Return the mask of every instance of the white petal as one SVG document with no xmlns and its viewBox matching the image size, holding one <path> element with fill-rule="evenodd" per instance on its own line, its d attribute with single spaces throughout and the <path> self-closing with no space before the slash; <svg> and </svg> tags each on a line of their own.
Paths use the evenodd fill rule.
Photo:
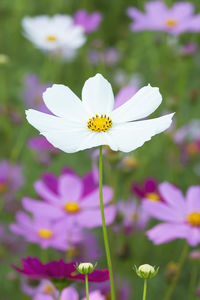
<svg viewBox="0 0 200 300">
<path fill-rule="evenodd" d="M 116 109 L 110 114 L 110 116 L 113 122 L 118 123 L 126 122 L 140 119 L 144 118 L 149 115 L 155 111 L 162 101 L 162 97 L 157 87 L 152 87 L 149 85 L 140 89 L 132 98 Z"/>
<path fill-rule="evenodd" d="M 85 121 L 87 122 L 89 116 L 85 110 L 83 104 L 79 98 L 67 87 L 63 85 L 55 84 L 50 88 L 46 88 L 48 89 L 43 93 L 43 98 L 45 103 L 49 110 L 53 112 L 55 115 L 66 118 L 69 120 L 78 122 Z"/>
<path fill-rule="evenodd" d="M 95 76 L 88 79 L 85 83 L 82 92 L 82 100 L 84 105 L 90 113 L 92 113 L 91 117 L 96 114 L 106 114 L 112 111 L 114 104 L 114 97 L 111 85 L 110 84 L 101 74 L 96 74 Z"/>
<path fill-rule="evenodd" d="M 147 141 L 151 139 L 151 137 L 167 129 L 171 125 L 173 114 L 170 114 L 165 116 L 158 118 L 147 120 L 126 123 L 122 124 L 118 124 L 111 129 L 110 128 L 109 135 L 110 141 L 109 145 L 113 151 L 117 151 L 119 150 L 125 152 L 129 152 L 143 145 Z"/>
</svg>

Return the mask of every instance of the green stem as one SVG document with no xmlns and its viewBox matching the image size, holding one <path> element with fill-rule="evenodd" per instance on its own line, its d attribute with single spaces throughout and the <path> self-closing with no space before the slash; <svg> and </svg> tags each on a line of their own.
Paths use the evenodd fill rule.
<svg viewBox="0 0 200 300">
<path fill-rule="evenodd" d="M 88 280 L 88 276 L 86 273 L 85 278 L 85 282 L 86 290 L 86 294 L 87 300 L 89 300 L 89 293 Z"/>
<path fill-rule="evenodd" d="M 186 243 L 182 251 L 178 265 L 178 270 L 171 283 L 165 295 L 164 300 L 170 300 L 172 296 L 174 289 L 178 281 L 180 274 L 182 268 L 184 263 L 187 256 L 188 250 L 189 247 L 187 243 Z"/>
<path fill-rule="evenodd" d="M 143 300 L 146 300 L 147 286 L 147 279 L 145 279 L 144 282 L 143 297 Z"/>
<path fill-rule="evenodd" d="M 189 295 L 188 299 L 191 300 L 193 300 L 195 295 L 194 293 L 195 291 L 195 285 L 197 278 L 198 269 L 196 263 L 193 263 L 192 271 L 189 287 Z"/>
<path fill-rule="evenodd" d="M 104 241 L 105 248 L 107 260 L 108 267 L 110 280 L 111 296 L 111 300 L 115 300 L 116 299 L 115 295 L 114 282 L 113 275 L 111 258 L 109 245 L 108 238 L 107 230 L 105 221 L 104 208 L 103 199 L 102 180 L 103 182 L 102 175 L 102 152 L 102 146 L 100 146 L 99 157 L 99 189 L 100 205 L 102 221 L 102 225 Z"/>
</svg>

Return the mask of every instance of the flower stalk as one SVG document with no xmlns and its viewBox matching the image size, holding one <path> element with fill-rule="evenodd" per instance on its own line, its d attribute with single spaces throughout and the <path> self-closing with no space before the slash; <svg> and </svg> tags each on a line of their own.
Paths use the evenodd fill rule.
<svg viewBox="0 0 200 300">
<path fill-rule="evenodd" d="M 144 283 L 143 296 L 143 300 L 146 300 L 147 286 L 147 279 L 144 279 Z"/>
<path fill-rule="evenodd" d="M 87 300 L 89 300 L 89 292 L 88 279 L 88 274 L 86 274 L 85 277 L 85 282 L 86 292 L 86 296 Z"/>
<path fill-rule="evenodd" d="M 109 273 L 110 280 L 111 296 L 111 300 L 115 300 L 116 299 L 115 295 L 114 282 L 111 257 L 109 245 L 108 236 L 105 220 L 104 208 L 103 199 L 103 192 L 102 188 L 103 184 L 103 169 L 102 164 L 103 166 L 102 159 L 102 146 L 100 146 L 99 155 L 99 189 L 100 205 L 102 221 L 102 225 L 104 242 L 106 255 Z"/>
</svg>

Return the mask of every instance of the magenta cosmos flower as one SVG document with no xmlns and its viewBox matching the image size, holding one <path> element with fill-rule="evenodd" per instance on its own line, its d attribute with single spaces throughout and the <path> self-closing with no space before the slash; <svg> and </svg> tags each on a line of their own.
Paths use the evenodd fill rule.
<svg viewBox="0 0 200 300">
<path fill-rule="evenodd" d="M 137 195 L 140 199 L 146 199 L 154 201 L 161 201 L 162 199 L 162 198 L 158 190 L 158 185 L 155 179 L 153 178 L 147 178 L 144 182 L 144 184 L 140 186 L 137 182 L 134 182 L 132 185 L 132 192 Z"/>
<path fill-rule="evenodd" d="M 77 25 L 81 26 L 84 30 L 85 32 L 89 33 L 95 31 L 99 26 L 102 20 L 102 15 L 98 12 L 94 12 L 90 14 L 85 10 L 80 10 L 76 12 L 74 16 L 74 21 L 75 25 Z"/>
<path fill-rule="evenodd" d="M 63 279 L 75 281 L 83 281 L 85 280 L 85 276 L 81 274 L 77 274 L 76 269 L 76 262 L 66 263 L 61 259 L 58 261 L 52 261 L 45 264 L 42 263 L 38 258 L 32 257 L 28 257 L 23 259 L 22 260 L 22 268 L 17 267 L 13 265 L 13 268 L 22 274 L 30 278 L 38 280 L 43 279 L 54 279 L 56 280 Z M 99 270 L 95 269 L 92 273 L 88 275 L 88 280 L 92 282 L 101 282 L 105 281 L 109 279 L 109 274 L 107 269 Z"/>
<path fill-rule="evenodd" d="M 23 236 L 26 240 L 30 242 L 39 244 L 41 248 L 45 249 L 51 247 L 64 251 L 65 251 L 78 242 L 82 241 L 83 237 L 81 230 L 78 228 L 71 225 L 67 220 L 63 220 L 55 222 L 52 222 L 44 218 L 38 218 L 32 219 L 26 214 L 22 212 L 18 212 L 16 216 L 17 223 L 10 224 L 10 228 L 13 233 Z"/>
<path fill-rule="evenodd" d="M 63 173 L 58 179 L 54 185 L 57 190 L 53 190 L 53 186 L 50 187 L 51 183 L 46 184 L 43 180 L 40 180 L 35 183 L 35 189 L 44 201 L 38 201 L 28 198 L 23 198 L 23 206 L 24 208 L 38 217 L 46 217 L 53 220 L 58 220 L 67 219 L 73 222 L 74 226 L 78 226 L 90 228 L 101 226 L 102 223 L 101 218 L 99 194 L 99 190 L 97 187 L 86 194 L 86 188 L 82 179 L 75 174 L 69 173 Z M 103 195 L 105 207 L 105 216 L 107 225 L 111 224 L 114 220 L 116 211 L 115 206 L 110 204 L 113 194 L 112 188 L 108 186 L 103 186 Z"/>
<path fill-rule="evenodd" d="M 146 212 L 153 217 L 164 222 L 164 223 L 157 225 L 151 230 L 147 231 L 147 235 L 151 241 L 152 241 L 156 244 L 160 244 L 165 243 L 178 238 L 186 239 L 188 243 L 192 246 L 197 246 L 200 242 L 200 186 L 193 186 L 189 188 L 186 194 L 185 199 L 181 191 L 171 184 L 166 182 L 159 185 L 159 190 L 162 196 L 166 203 L 147 201 L 143 201 L 143 207 Z"/>
<path fill-rule="evenodd" d="M 12 165 L 7 161 L 5 160 L 0 162 L 0 197 L 9 200 L 11 200 L 15 192 L 20 188 L 21 188 L 24 183 L 24 178 L 22 174 L 21 167 L 17 165 Z"/>
<path fill-rule="evenodd" d="M 194 16 L 194 5 L 189 2 L 180 2 L 174 3 L 173 7 L 169 8 L 165 5 L 164 1 L 148 1 L 145 6 L 146 11 L 143 13 L 134 7 L 128 8 L 127 12 L 129 16 L 133 19 L 133 23 L 131 25 L 131 31 L 142 31 L 146 30 L 159 31 L 163 31 L 171 34 L 176 35 L 180 34 L 184 32 L 196 32 L 200 31 L 200 14 Z"/>
</svg>

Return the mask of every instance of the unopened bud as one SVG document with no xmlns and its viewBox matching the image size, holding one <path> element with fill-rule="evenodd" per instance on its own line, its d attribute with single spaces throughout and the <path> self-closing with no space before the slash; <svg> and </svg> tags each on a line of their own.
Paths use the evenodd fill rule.
<svg viewBox="0 0 200 300">
<path fill-rule="evenodd" d="M 148 264 L 143 264 L 145 265 L 141 265 L 138 269 L 135 265 L 135 270 L 138 276 L 144 279 L 149 279 L 155 277 L 158 272 L 159 268 L 159 267 L 156 268 Z"/>
<path fill-rule="evenodd" d="M 82 274 L 86 275 L 92 273 L 94 270 L 96 266 L 96 264 L 94 265 L 91 263 L 80 263 L 80 264 L 76 266 L 77 271 Z"/>
</svg>

